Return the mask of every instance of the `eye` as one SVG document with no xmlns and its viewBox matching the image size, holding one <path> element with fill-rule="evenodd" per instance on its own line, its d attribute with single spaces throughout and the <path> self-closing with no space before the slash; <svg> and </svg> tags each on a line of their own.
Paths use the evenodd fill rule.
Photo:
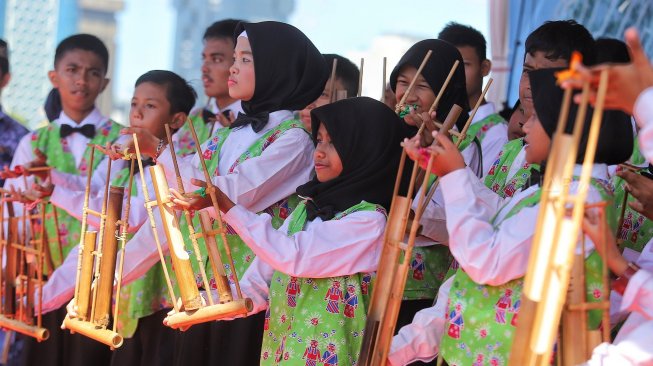
<svg viewBox="0 0 653 366">
<path fill-rule="evenodd" d="M 157 108 L 156 107 L 154 104 L 148 103 L 144 106 L 146 106 L 146 108 L 151 109 Z"/>
</svg>

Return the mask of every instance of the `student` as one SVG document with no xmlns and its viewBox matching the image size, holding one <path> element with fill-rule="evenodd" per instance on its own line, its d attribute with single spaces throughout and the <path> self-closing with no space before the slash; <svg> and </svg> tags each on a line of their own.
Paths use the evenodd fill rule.
<svg viewBox="0 0 653 366">
<path fill-rule="evenodd" d="M 587 62 L 594 62 L 596 55 L 593 38 L 586 28 L 572 20 L 546 22 L 531 33 L 526 39 L 523 69 L 519 84 L 519 99 L 524 115 L 524 120 L 528 120 L 533 112 L 532 98 L 528 73 L 542 68 L 561 67 L 568 67 L 573 50 L 578 50 Z M 526 162 L 525 157 L 526 153 L 521 142 L 513 140 L 504 145 L 500 154 L 486 170 L 484 180 L 487 186 L 502 197 L 509 197 L 519 191 L 528 180 L 533 170 L 538 170 L 537 165 Z"/>
<path fill-rule="evenodd" d="M 374 271 L 377 267 L 382 247 L 383 235 L 394 183 L 388 176 L 395 174 L 402 150 L 397 143 L 403 136 L 402 121 L 382 103 L 366 97 L 343 100 L 312 110 L 312 133 L 316 148 L 313 158 L 317 175 L 311 181 L 296 188 L 303 200 L 278 230 L 273 229 L 269 214 L 258 215 L 233 202 L 223 193 L 219 194 L 220 206 L 225 212 L 224 218 L 240 235 L 257 256 L 243 278 L 243 291 L 255 301 L 253 313 L 269 308 L 268 327 L 264 335 L 260 365 L 274 365 L 280 360 L 289 365 L 355 363 L 359 356 L 369 297 L 362 290 L 364 273 Z M 175 202 L 182 205 L 189 203 L 179 195 Z"/>
<path fill-rule="evenodd" d="M 508 299 L 519 299 L 531 247 L 533 232 L 522 228 L 535 228 L 539 209 L 540 186 L 536 183 L 505 200 L 493 194 L 465 167 L 462 158 L 445 137 L 437 136 L 438 142 L 442 145 L 435 148 L 436 154 L 434 172 L 440 176 L 446 202 L 447 223 L 451 236 L 449 246 L 460 267 L 454 276 L 441 287 L 436 305 L 417 314 L 412 324 L 401 330 L 394 340 L 389 358 L 393 365 L 402 365 L 414 359 L 431 360 L 439 351 L 448 363 L 470 364 L 480 356 L 488 360 L 493 357 L 503 361 L 507 360 L 515 329 L 504 309 L 511 309 L 516 316 L 518 309 L 508 305 Z M 532 163 L 539 163 L 547 159 L 562 100 L 562 91 L 557 87 L 554 73 L 560 69 L 547 69 L 529 72 L 535 111 L 524 127 L 527 142 L 526 159 Z M 626 160 L 632 148 L 632 131 L 626 115 L 615 111 L 605 111 L 587 199 L 588 203 L 609 200 L 611 195 L 604 188 L 608 178 L 607 165 Z M 592 283 L 600 278 L 596 265 L 599 255 L 590 255 L 585 262 L 593 269 L 587 272 L 588 289 L 593 287 Z M 587 115 L 579 148 L 577 164 L 583 160 L 592 109 Z M 577 110 L 574 106 L 570 112 L 565 131 L 572 132 Z M 418 154 L 414 140 L 406 143 L 412 157 Z M 469 342 L 484 328 L 486 336 L 479 341 Z M 570 188 L 571 195 L 578 189 L 577 181 L 573 181 Z M 580 165 L 575 165 L 575 174 L 580 174 Z M 588 253 L 593 253 L 588 239 Z"/>
<path fill-rule="evenodd" d="M 466 80 L 466 88 L 470 107 L 474 106 L 482 94 L 483 80 L 490 72 L 492 64 L 486 56 L 486 41 L 482 34 L 475 28 L 450 21 L 439 34 L 438 38 L 455 45 L 463 57 Z M 506 136 L 508 128 L 505 120 L 496 112 L 494 104 L 483 99 L 468 130 L 468 134 L 474 135 L 480 140 L 483 164 L 483 173 L 487 172 L 491 164 L 495 160 L 504 144 L 508 141 Z"/>
<path fill-rule="evenodd" d="M 21 138 L 28 133 L 27 129 L 4 112 L 0 105 L 0 136 L 2 136 L 2 140 L 0 140 L 0 169 L 10 165 L 16 148 Z M 4 40 L 0 39 L 0 93 L 8 84 L 11 78 L 8 50 L 8 45 Z M 4 179 L 0 176 L 0 187 L 3 187 Z"/>
<path fill-rule="evenodd" d="M 48 72 L 48 76 L 54 87 L 60 91 L 63 110 L 56 121 L 25 136 L 19 144 L 12 162 L 12 167 L 29 164 L 38 158 L 33 152 L 36 148 L 45 155 L 45 163 L 63 173 L 85 175 L 88 169 L 97 169 L 101 159 L 94 160 L 94 166 L 87 166 L 90 162 L 88 143 L 103 145 L 116 139 L 119 135 L 120 125 L 103 116 L 95 106 L 95 100 L 110 81 L 106 76 L 109 55 L 105 45 L 97 37 L 87 34 L 78 34 L 69 37 L 60 42 L 55 52 L 54 63 L 54 70 Z M 108 352 L 105 346 L 79 335 L 67 336 L 59 328 L 65 314 L 64 307 L 43 317 L 43 326 L 49 329 L 51 335 L 48 342 L 37 343 L 31 338 L 27 339 L 24 352 L 25 364 L 84 364 L 96 359 L 107 359 Z M 46 219 L 45 225 L 50 242 L 48 244 L 55 267 L 59 266 L 65 258 L 60 257 L 57 241 L 52 239 L 60 237 L 64 257 L 80 240 L 80 221 L 57 208 L 59 228 L 55 228 L 52 219 Z M 22 179 L 8 179 L 6 183 L 24 189 Z M 47 215 L 52 215 L 52 206 L 48 205 Z M 75 352 L 67 351 L 75 348 Z"/>
<path fill-rule="evenodd" d="M 334 60 L 337 60 L 337 64 L 335 74 L 336 77 L 333 83 L 329 77 L 324 90 L 320 96 L 313 102 L 300 111 L 299 115 L 307 131 L 311 132 L 311 122 L 310 111 L 315 108 L 328 104 L 339 99 L 344 92 L 346 98 L 356 97 L 358 94 L 358 86 L 360 73 L 357 66 L 348 59 L 336 54 L 325 54 L 324 57 L 327 64 L 332 67 Z M 335 90 L 331 90 L 333 84 Z"/>
<path fill-rule="evenodd" d="M 293 194 L 297 186 L 308 181 L 312 172 L 311 155 L 313 148 L 309 138 L 300 121 L 294 120 L 292 110 L 302 109 L 320 95 L 329 76 L 329 69 L 321 54 L 304 34 L 292 26 L 277 22 L 240 23 L 235 33 L 237 40 L 229 82 L 229 92 L 232 98 L 242 100 L 243 111 L 230 127 L 218 129 L 202 148 L 214 184 L 227 194 L 231 200 L 255 212 L 272 212 L 275 224 L 280 225 L 299 200 Z M 231 322 L 199 324 L 180 334 L 175 357 L 177 364 L 193 363 L 204 364 L 221 362 L 237 365 L 256 364 L 264 318 L 262 313 Z M 149 267 L 158 263 L 158 254 L 150 228 L 144 227 L 136 233 L 131 245 L 127 247 L 127 258 L 131 259 L 125 263 L 124 282 L 140 277 Z M 176 188 L 176 180 L 170 155 L 165 148 L 157 153 L 160 140 L 142 131 L 127 129 L 125 133 L 138 132 L 141 152 L 159 156 L 158 161 L 165 168 L 168 182 L 172 188 Z M 254 256 L 238 235 L 230 231 L 227 239 L 234 255 L 235 269 L 240 276 L 248 268 Z M 181 175 L 185 182 L 185 191 L 190 192 L 198 188 L 189 182 L 194 178 L 204 179 L 198 155 L 192 155 L 180 160 Z M 156 223 L 163 246 L 167 246 L 162 224 Z M 247 349 L 247 352 L 233 352 L 234 349 Z M 227 274 L 231 274 L 233 269 L 228 267 Z"/>
<path fill-rule="evenodd" d="M 155 266 L 139 279 L 121 288 L 117 331 L 125 338 L 124 345 L 112 353 L 112 364 L 121 365 L 160 364 L 162 360 L 171 360 L 174 331 L 161 326 L 161 322 L 172 305 L 167 295 L 167 289 L 161 267 Z M 169 71 L 153 70 L 144 74 L 136 81 L 134 95 L 131 100 L 130 127 L 146 129 L 159 138 L 166 138 L 165 124 L 169 124 L 173 132 L 178 130 L 186 121 L 187 115 L 195 103 L 196 93 L 183 78 Z M 47 312 L 63 305 L 74 295 L 78 247 L 71 252 L 62 266 L 53 273 L 43 290 L 43 311 Z M 133 184 L 132 197 L 125 196 L 124 200 L 131 199 L 129 225 L 130 233 L 138 230 L 148 219 L 144 204 L 140 176 L 136 170 Z M 84 199 L 84 191 L 54 187 L 50 201 L 57 206 L 63 208 L 73 216 L 81 218 L 82 213 L 80 208 Z M 129 168 L 125 168 L 113 177 L 111 184 L 117 186 L 128 187 Z M 99 212 L 101 207 L 104 191 L 89 196 L 89 208 Z M 87 224 L 98 227 L 98 219 L 89 214 Z M 147 168 L 144 172 L 147 187 L 152 187 L 151 177 Z M 121 151 L 120 145 L 113 145 L 112 150 Z M 143 162 L 145 167 L 153 161 L 149 158 Z M 154 198 L 154 192 L 150 189 L 149 195 Z M 147 362 L 143 361 L 146 356 Z"/>
<path fill-rule="evenodd" d="M 202 64 L 201 68 L 202 80 L 205 95 L 209 98 L 209 102 L 214 101 L 205 107 L 194 109 L 189 117 L 192 122 L 201 143 L 205 142 L 217 129 L 228 126 L 242 110 L 239 100 L 232 98 L 229 94 L 227 83 L 229 76 L 229 69 L 233 63 L 234 42 L 233 37 L 234 31 L 240 20 L 232 19 L 224 19 L 211 24 L 205 31 L 203 38 L 204 47 L 202 53 Z M 180 156 L 195 153 L 195 145 L 189 125 L 184 124 L 175 136 L 175 147 Z"/>
</svg>

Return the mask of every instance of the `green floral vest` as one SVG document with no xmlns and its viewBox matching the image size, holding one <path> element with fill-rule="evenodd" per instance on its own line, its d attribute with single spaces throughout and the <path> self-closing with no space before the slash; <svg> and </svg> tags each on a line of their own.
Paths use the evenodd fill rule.
<svg viewBox="0 0 653 366">
<path fill-rule="evenodd" d="M 38 149 L 47 155 L 47 164 L 61 172 L 86 176 L 89 162 L 91 148 L 87 147 L 79 166 L 75 166 L 75 160 L 66 140 L 60 138 L 60 127 L 54 123 L 35 131 L 31 137 L 31 144 L 33 149 Z M 53 205 L 47 205 L 45 226 L 48 239 L 48 246 L 55 269 L 59 267 L 71 249 L 79 243 L 81 231 L 81 222 L 68 214 L 64 209 L 56 208 L 59 228 L 55 227 L 53 216 Z M 88 143 L 100 145 L 104 145 L 108 142 L 112 142 L 119 136 L 119 132 L 123 127 L 114 121 L 108 120 L 98 128 L 95 137 Z M 102 159 L 99 155 L 94 158 L 91 169 L 95 170 Z M 63 259 L 60 255 L 57 240 L 57 235 L 61 242 Z"/>
<path fill-rule="evenodd" d="M 516 327 L 523 282 L 523 277 L 508 282 L 500 286 L 479 285 L 472 280 L 460 267 L 456 272 L 449 294 L 447 307 L 445 329 L 441 344 L 441 353 L 445 361 L 450 365 L 482 365 L 491 364 L 506 365 Z M 587 302 L 597 302 L 610 294 L 602 294 L 601 275 L 602 262 L 598 253 L 594 252 L 585 259 Z M 501 221 L 495 221 L 497 216 L 491 221 L 495 229 L 505 220 L 519 213 L 523 208 L 537 206 L 540 201 L 541 190 L 539 189 L 518 202 Z M 612 201 L 612 196 L 604 182 L 592 179 L 591 183 L 600 193 L 603 200 Z M 590 311 L 587 322 L 591 328 L 597 328 L 601 319 L 601 311 Z M 615 218 L 613 206 L 609 205 L 607 213 L 609 222 L 614 222 Z"/>
<path fill-rule="evenodd" d="M 499 114 L 494 113 L 487 116 L 481 120 L 471 124 L 468 129 L 467 134 L 474 136 L 481 142 L 483 141 L 488 130 L 497 125 L 506 122 Z"/>
<path fill-rule="evenodd" d="M 175 151 L 177 152 L 177 156 L 185 156 L 196 152 L 195 142 L 192 135 L 190 128 L 187 121 L 175 134 L 177 137 L 177 141 L 175 144 Z M 202 143 L 207 140 L 210 136 L 215 123 L 204 121 L 202 114 L 203 108 L 194 109 L 189 116 L 189 120 L 193 125 L 198 137 L 198 140 Z"/>
<path fill-rule="evenodd" d="M 369 274 L 360 273 L 343 276 L 324 278 L 301 278 L 293 277 L 275 270 L 270 285 L 269 305 L 265 315 L 264 332 L 260 365 L 275 365 L 279 364 L 291 366 L 320 365 L 355 365 L 358 360 L 366 319 L 366 314 L 369 298 L 365 293 L 369 279 Z M 306 223 L 306 209 L 304 200 L 296 208 L 289 219 L 288 232 L 289 237 L 303 230 Z M 385 210 L 380 206 L 364 201 L 336 215 L 332 220 L 339 220 L 354 212 L 363 211 L 376 211 L 385 214 Z"/>
<path fill-rule="evenodd" d="M 489 188 L 503 198 L 507 197 L 511 197 L 524 186 L 531 174 L 531 169 L 539 169 L 539 164 L 531 164 L 527 162 L 523 164 L 515 174 L 508 180 L 508 176 L 511 167 L 515 159 L 523 148 L 523 138 L 510 141 L 506 143 L 486 175 L 484 182 L 485 186 Z"/>
</svg>

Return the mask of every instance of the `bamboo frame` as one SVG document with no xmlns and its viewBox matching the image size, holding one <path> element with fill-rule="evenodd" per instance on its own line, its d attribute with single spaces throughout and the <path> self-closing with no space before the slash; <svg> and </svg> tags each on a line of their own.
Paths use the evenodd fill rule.
<svg viewBox="0 0 653 366">
<path fill-rule="evenodd" d="M 581 103 L 572 135 L 563 133 L 568 118 L 571 90 L 565 91 L 562 107 L 548 162 L 549 167 L 545 174 L 539 214 L 521 300 L 520 316 L 509 360 L 509 365 L 545 365 L 549 362 L 573 270 L 577 283 L 572 287 L 580 287 L 584 291 L 584 275 L 573 268 L 574 254 L 577 244 L 577 239 L 585 209 L 585 205 L 602 119 L 604 101 L 608 83 L 608 73 L 603 71 L 601 75 L 577 193 L 569 195 L 569 186 L 578 152 L 577 147 L 580 140 L 588 103 L 589 85 L 584 83 Z M 581 335 L 582 346 L 578 347 L 578 338 L 571 339 L 570 333 L 579 329 L 584 333 L 584 315 L 576 313 L 564 315 L 562 343 L 560 354 L 563 365 L 587 361 L 587 335 Z M 567 307 L 567 311 L 607 306 L 603 304 L 590 306 L 582 302 Z M 573 206 L 571 217 L 567 214 L 566 206 L 570 202 Z M 583 261 L 575 260 L 582 267 Z"/>
</svg>

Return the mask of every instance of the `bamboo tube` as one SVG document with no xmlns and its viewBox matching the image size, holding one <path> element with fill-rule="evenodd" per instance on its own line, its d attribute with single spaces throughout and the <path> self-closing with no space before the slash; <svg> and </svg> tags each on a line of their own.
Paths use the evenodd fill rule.
<svg viewBox="0 0 653 366">
<path fill-rule="evenodd" d="M 385 98 L 385 94 L 387 81 L 387 57 L 383 56 L 382 76 L 382 86 L 380 102 L 384 102 Z"/>
<path fill-rule="evenodd" d="M 83 244 L 79 247 L 80 254 L 79 269 L 80 275 L 77 284 L 77 293 L 75 297 L 76 304 L 78 308 L 78 314 L 81 319 L 88 320 L 90 313 L 90 296 L 93 273 L 93 254 L 94 248 L 97 238 L 97 231 L 86 231 L 85 234 Z"/>
<path fill-rule="evenodd" d="M 8 317 L 0 314 L 0 328 L 8 329 L 34 338 L 38 341 L 43 341 L 49 339 L 49 331 L 44 328 L 32 325 L 29 325 L 21 321 L 14 319 Z"/>
<path fill-rule="evenodd" d="M 168 326 L 174 329 L 188 327 L 193 325 L 210 321 L 222 318 L 227 318 L 245 315 L 254 308 L 251 299 L 247 298 L 245 299 L 239 299 L 223 304 L 217 304 L 200 308 L 194 311 L 187 311 L 174 313 L 166 317 L 165 321 Z"/>
<path fill-rule="evenodd" d="M 360 65 L 359 75 L 358 90 L 357 97 L 360 97 L 362 94 L 362 89 L 363 85 L 362 84 L 363 80 L 364 68 L 364 58 L 361 58 Z"/>
<path fill-rule="evenodd" d="M 131 206 L 131 197 L 133 186 L 135 163 L 135 155 L 130 160 L 130 167 L 127 191 L 128 198 L 123 212 L 120 225 L 121 229 L 119 240 L 120 244 L 120 258 L 117 276 L 116 293 L 114 304 L 113 331 L 116 332 L 118 322 L 114 320 L 118 318 L 118 314 L 120 302 L 120 297 L 124 265 L 125 249 L 129 226 L 129 218 Z"/>
<path fill-rule="evenodd" d="M 164 229 L 168 242 L 170 250 L 170 255 L 181 295 L 181 300 L 186 311 L 194 310 L 202 307 L 202 301 L 196 284 L 191 265 L 189 256 L 184 247 L 184 241 L 180 231 L 178 222 L 173 209 L 170 205 L 170 195 L 168 186 L 162 166 L 156 165 L 149 168 Z"/>
<path fill-rule="evenodd" d="M 104 237 L 102 243 L 101 260 L 99 266 L 99 277 L 95 278 L 96 284 L 96 288 L 95 293 L 97 297 L 93 311 L 93 322 L 104 327 L 108 326 L 111 315 L 111 305 L 113 285 L 116 267 L 118 245 L 117 241 L 118 227 L 118 223 L 122 210 L 124 191 L 124 187 L 114 186 L 110 187 L 107 209 Z"/>
<path fill-rule="evenodd" d="M 407 98 L 412 90 L 416 81 L 432 54 L 432 50 L 429 50 L 426 54 L 416 73 L 401 99 L 397 105 L 395 109 L 395 113 L 399 113 L 403 107 Z"/>
<path fill-rule="evenodd" d="M 335 85 L 336 77 L 336 72 L 338 60 L 339 59 L 335 58 L 334 59 L 332 63 L 332 68 L 330 77 L 329 82 L 329 102 L 332 103 L 336 101 L 337 94 L 335 89 L 336 83 Z"/>
<path fill-rule="evenodd" d="M 5 314 L 14 314 L 16 310 L 15 306 L 16 302 L 15 283 L 14 281 L 17 275 L 17 250 L 11 245 L 7 245 L 6 249 L 5 275 L 4 294 Z M 18 239 L 18 218 L 12 217 L 9 222 L 9 234 L 8 243 L 15 243 Z"/>
<path fill-rule="evenodd" d="M 93 323 L 70 318 L 69 316 L 66 316 L 61 327 L 64 329 L 69 329 L 73 333 L 78 333 L 102 343 L 108 346 L 112 349 L 119 348 L 123 342 L 123 337 L 119 334 L 111 330 L 104 328 L 99 328 L 95 325 Z"/>
<path fill-rule="evenodd" d="M 219 302 L 224 303 L 232 301 L 233 297 L 231 290 L 217 244 L 214 234 L 215 235 L 219 233 L 212 230 L 212 225 L 210 217 L 207 211 L 199 211 L 200 221 L 210 263 L 212 267 L 214 277 L 219 296 Z M 210 296 L 210 290 L 207 290 L 207 296 Z"/>
</svg>

